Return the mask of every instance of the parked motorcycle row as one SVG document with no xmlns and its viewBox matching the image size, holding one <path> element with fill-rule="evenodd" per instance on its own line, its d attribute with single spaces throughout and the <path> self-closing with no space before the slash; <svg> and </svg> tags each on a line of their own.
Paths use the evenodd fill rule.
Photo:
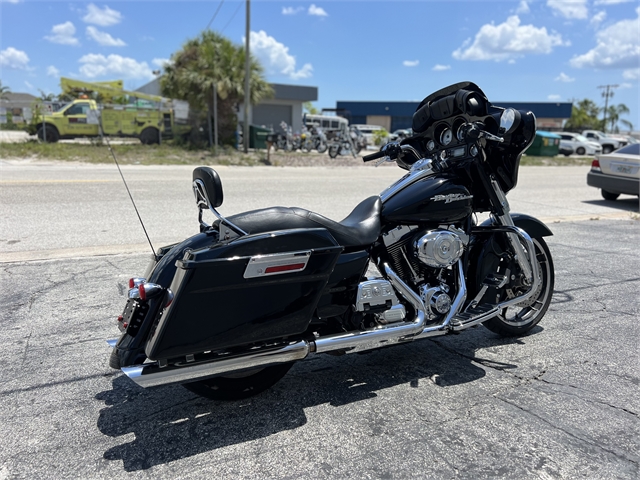
<svg viewBox="0 0 640 480">
<path fill-rule="evenodd" d="M 275 150 L 281 150 L 289 152 L 300 150 L 306 152 L 310 152 L 314 150 L 319 153 L 323 153 L 327 152 L 331 158 L 335 158 L 340 155 L 351 155 L 354 157 L 364 148 L 366 148 L 366 141 L 361 133 L 354 127 L 335 130 L 329 130 L 325 132 L 320 126 L 303 127 L 302 133 L 294 133 L 292 127 L 283 121 L 280 126 L 284 133 L 275 133 L 268 135 L 267 140 L 272 143 Z"/>
</svg>

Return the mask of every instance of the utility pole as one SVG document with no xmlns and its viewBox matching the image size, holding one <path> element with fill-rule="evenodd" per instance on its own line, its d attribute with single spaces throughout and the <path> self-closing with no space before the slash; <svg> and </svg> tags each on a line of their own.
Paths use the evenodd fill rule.
<svg viewBox="0 0 640 480">
<path fill-rule="evenodd" d="M 610 97 L 613 97 L 614 93 L 612 89 L 620 87 L 618 85 L 611 85 L 609 84 L 596 87 L 599 89 L 606 89 L 602 93 L 602 95 L 605 99 L 605 105 L 603 119 L 603 130 L 606 134 L 606 124 L 608 105 L 608 101 Z"/>
<path fill-rule="evenodd" d="M 246 36 L 245 43 L 245 73 L 244 96 L 244 120 L 243 124 L 244 128 L 243 130 L 244 152 L 248 154 L 249 146 L 249 115 L 250 93 L 250 0 L 246 0 L 246 21 L 245 36 Z"/>
</svg>

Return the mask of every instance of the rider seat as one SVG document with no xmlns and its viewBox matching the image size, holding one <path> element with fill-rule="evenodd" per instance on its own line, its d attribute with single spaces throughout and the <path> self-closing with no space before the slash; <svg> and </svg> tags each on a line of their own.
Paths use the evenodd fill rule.
<svg viewBox="0 0 640 480">
<path fill-rule="evenodd" d="M 346 218 L 339 222 L 334 221 L 321 215 L 302 208 L 294 207 L 274 207 L 246 212 L 228 217 L 228 220 L 249 234 L 255 234 L 279 230 L 306 228 L 324 228 L 328 230 L 339 244 L 345 247 L 361 246 L 371 244 L 378 238 L 381 228 L 381 217 L 382 203 L 380 197 L 376 195 L 368 198 L 361 202 Z"/>
</svg>

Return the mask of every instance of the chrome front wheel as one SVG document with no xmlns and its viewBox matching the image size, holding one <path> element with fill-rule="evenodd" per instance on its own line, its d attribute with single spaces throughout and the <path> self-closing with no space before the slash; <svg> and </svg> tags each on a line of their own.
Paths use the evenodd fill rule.
<svg viewBox="0 0 640 480">
<path fill-rule="evenodd" d="M 503 336 L 518 336 L 523 335 L 537 325 L 546 313 L 551 301 L 554 287 L 555 277 L 553 261 L 548 246 L 542 238 L 532 238 L 535 248 L 536 265 L 540 278 L 540 283 L 535 293 L 527 300 L 502 310 L 499 315 L 483 323 L 491 331 Z"/>
</svg>

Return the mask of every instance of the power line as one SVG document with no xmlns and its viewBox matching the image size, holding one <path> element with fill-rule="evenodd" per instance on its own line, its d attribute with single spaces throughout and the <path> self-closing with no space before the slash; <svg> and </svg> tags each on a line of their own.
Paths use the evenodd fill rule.
<svg viewBox="0 0 640 480">
<path fill-rule="evenodd" d="M 204 29 L 207 30 L 208 30 L 210 26 L 216 17 L 222 6 L 223 5 L 225 0 L 222 0 L 219 5 L 211 19 L 207 25 L 208 26 Z"/>
<path fill-rule="evenodd" d="M 232 16 L 222 29 L 221 28 L 220 33 L 222 33 L 229 25 L 239 11 L 243 4 L 242 5 L 242 1 L 238 1 L 238 6 Z"/>
</svg>

